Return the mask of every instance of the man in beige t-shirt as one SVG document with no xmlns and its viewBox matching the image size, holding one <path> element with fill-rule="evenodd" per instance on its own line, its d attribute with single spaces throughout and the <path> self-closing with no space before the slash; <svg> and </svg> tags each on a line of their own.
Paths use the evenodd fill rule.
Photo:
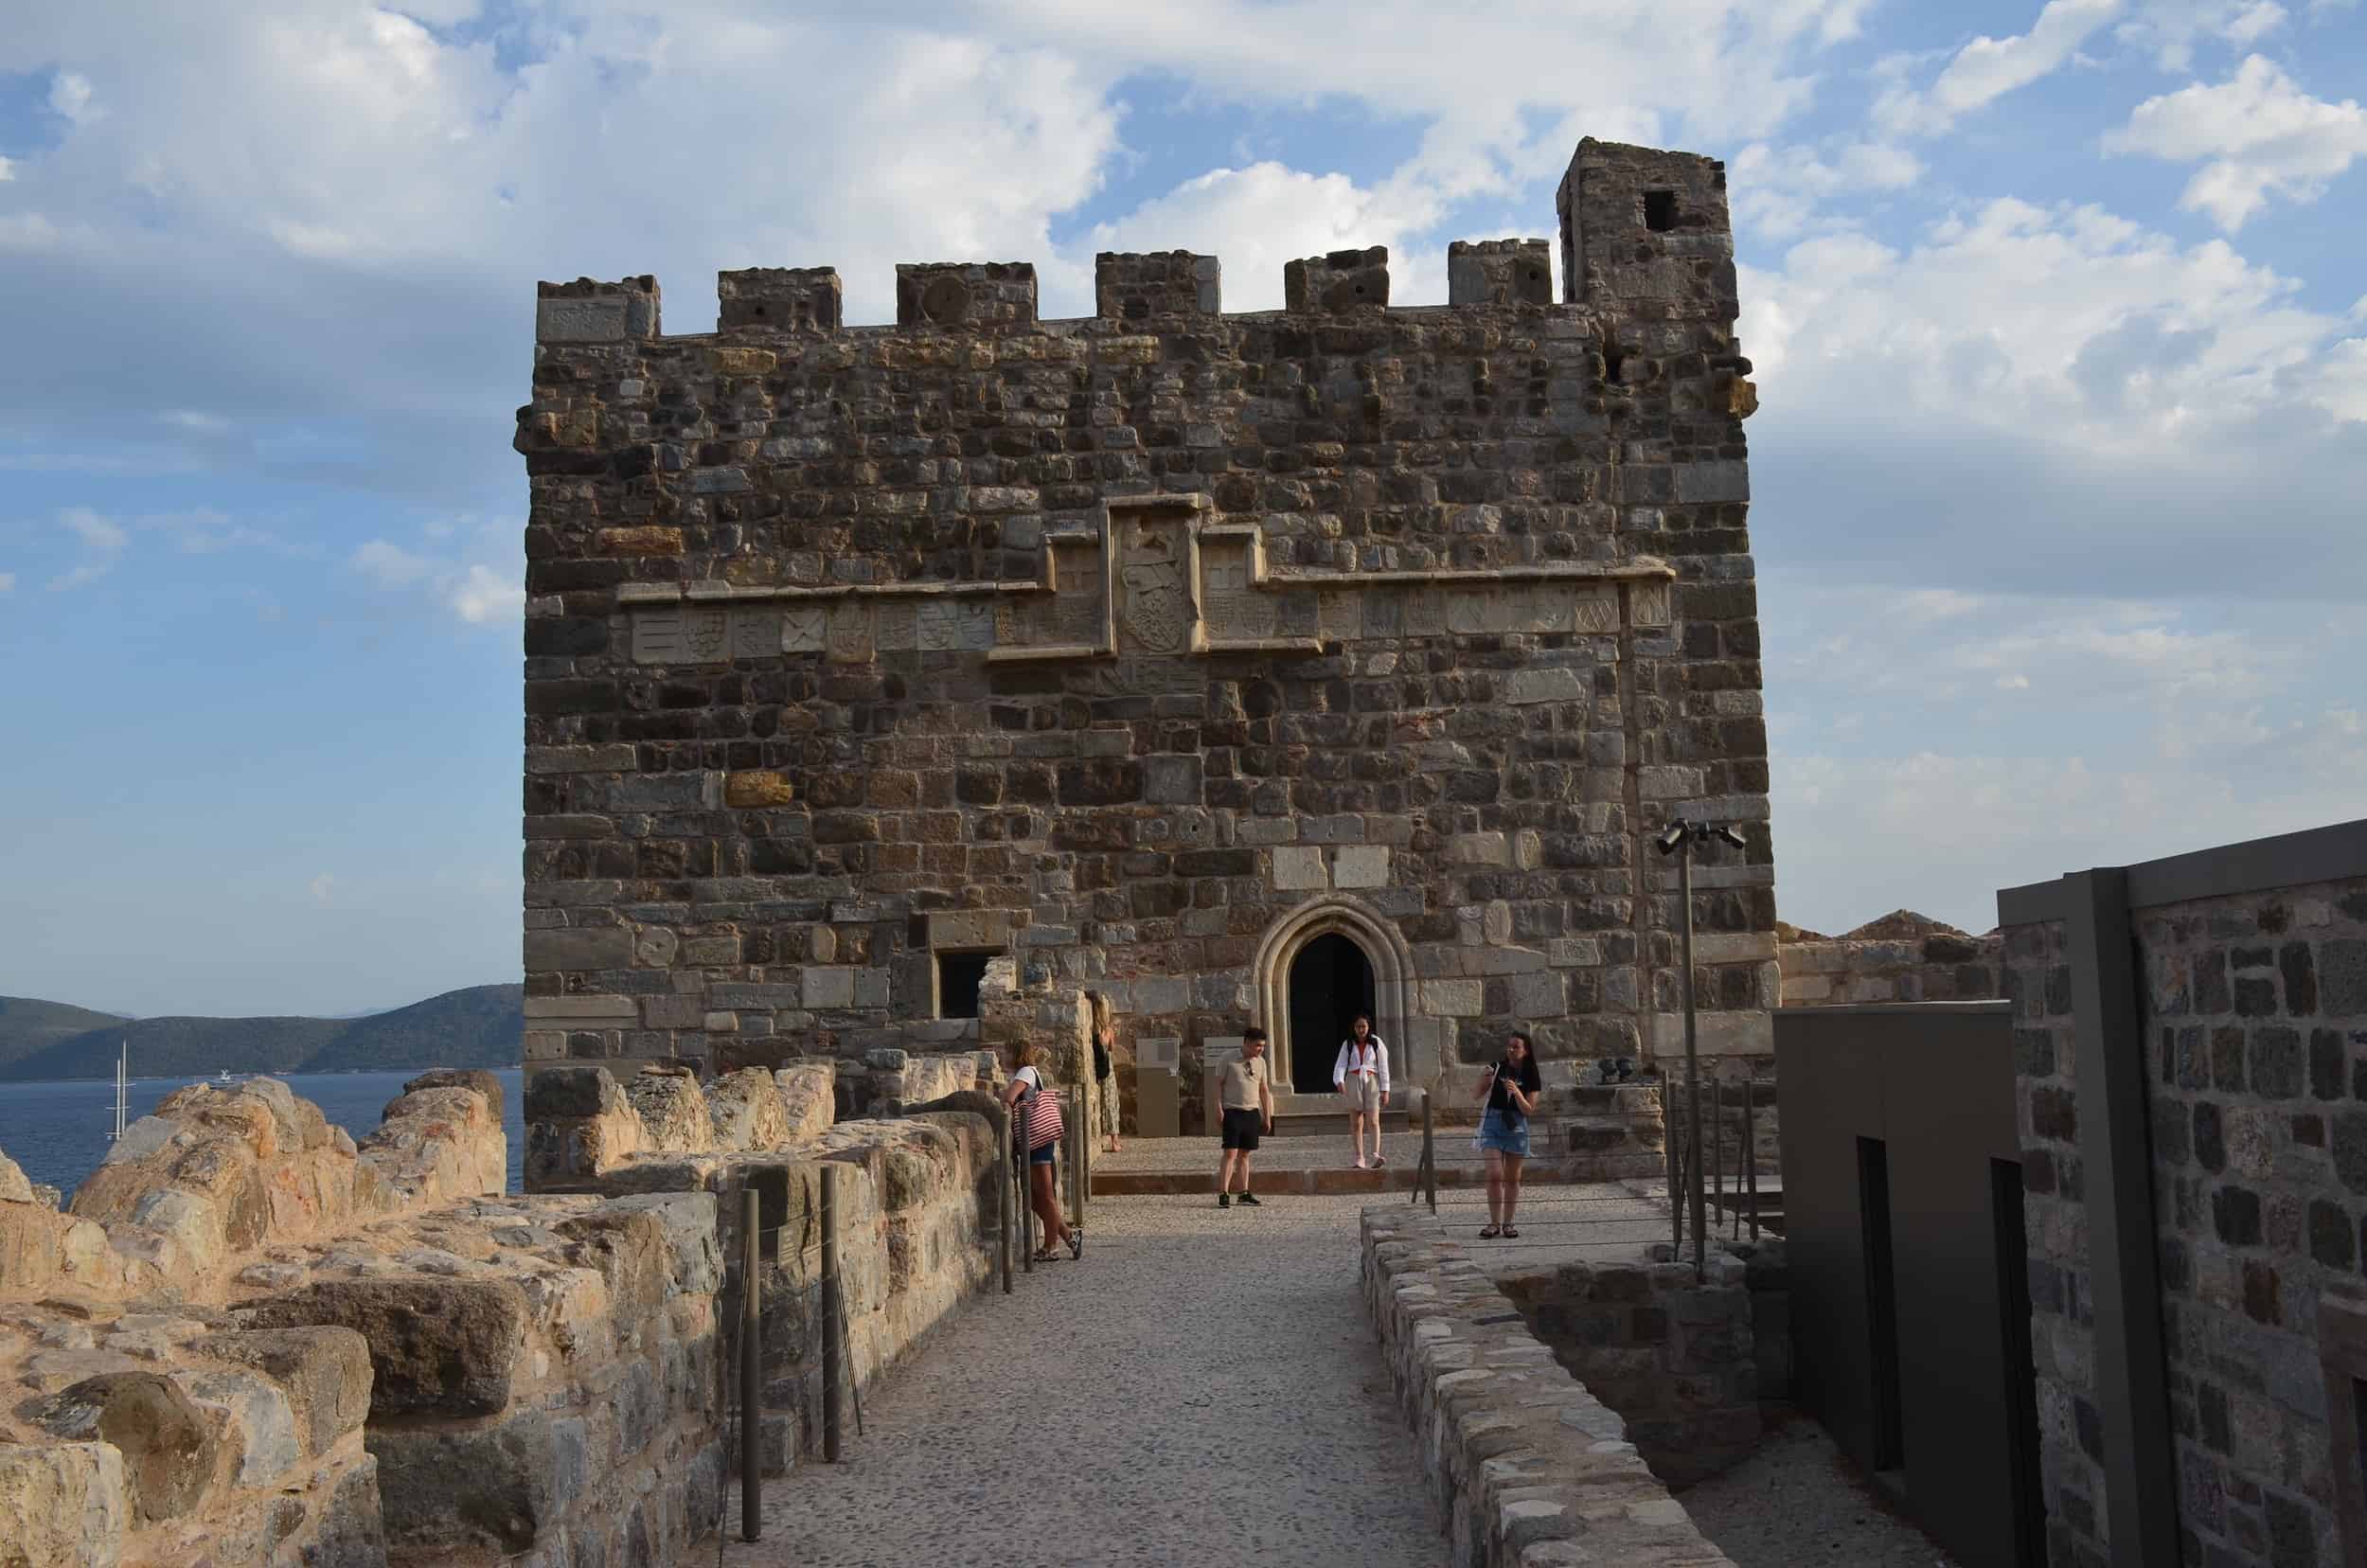
<svg viewBox="0 0 2367 1568">
<path fill-rule="evenodd" d="M 1272 1131 L 1272 1109 L 1269 1066 L 1265 1060 L 1266 1035 L 1263 1029 L 1254 1025 L 1245 1030 L 1240 1057 L 1226 1063 L 1220 1073 L 1221 1149 L 1218 1207 L 1231 1207 L 1237 1175 L 1240 1204 L 1261 1206 L 1249 1190 L 1250 1161 L 1263 1132 Z"/>
</svg>

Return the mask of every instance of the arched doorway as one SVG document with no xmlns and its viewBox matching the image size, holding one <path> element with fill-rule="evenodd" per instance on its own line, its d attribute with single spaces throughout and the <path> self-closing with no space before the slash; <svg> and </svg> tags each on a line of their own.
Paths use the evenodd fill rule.
<svg viewBox="0 0 2367 1568">
<path fill-rule="evenodd" d="M 1351 937 L 1335 931 L 1317 935 L 1299 950 L 1290 966 L 1288 981 L 1290 1052 L 1289 1085 L 1297 1094 L 1330 1093 L 1339 1042 L 1347 1037 L 1354 1016 L 1375 1012 L 1376 991 L 1373 963 Z"/>
<path fill-rule="evenodd" d="M 1255 990 L 1255 1018 L 1268 1029 L 1277 1090 L 1298 1086 L 1301 1049 L 1322 1063 L 1316 1092 L 1330 1096 L 1330 1070 L 1347 1021 L 1359 1009 L 1372 1012 L 1377 1032 L 1389 1046 L 1394 1096 L 1399 1105 L 1436 1070 L 1435 1042 L 1417 1055 L 1411 1031 L 1415 1027 L 1413 952 L 1392 919 L 1352 894 L 1334 893 L 1311 899 L 1276 919 L 1261 939 L 1253 963 Z M 1308 1042 L 1294 1022 L 1293 979 L 1300 954 L 1332 935 L 1344 938 L 1364 963 L 1366 973 L 1358 1002 L 1326 1009 L 1317 1034 Z"/>
</svg>

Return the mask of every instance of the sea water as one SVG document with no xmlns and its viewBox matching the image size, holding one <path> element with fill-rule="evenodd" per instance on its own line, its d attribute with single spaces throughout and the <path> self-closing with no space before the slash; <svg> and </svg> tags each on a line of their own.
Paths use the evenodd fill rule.
<svg viewBox="0 0 2367 1568">
<path fill-rule="evenodd" d="M 113 1124 L 116 1087 L 111 1078 L 59 1081 L 0 1082 L 0 1150 L 15 1161 L 32 1183 L 55 1185 L 70 1199 L 75 1187 L 106 1158 Z M 401 1085 L 423 1069 L 406 1071 L 277 1075 L 298 1097 L 315 1102 L 331 1124 L 343 1128 L 358 1141 L 380 1126 L 384 1107 L 402 1093 Z M 525 1142 L 522 1114 L 522 1073 L 514 1068 L 495 1072 L 504 1086 L 504 1112 L 508 1146 L 507 1190 L 521 1191 Z M 149 1114 L 170 1093 L 201 1078 L 134 1078 L 128 1091 L 127 1123 Z"/>
</svg>

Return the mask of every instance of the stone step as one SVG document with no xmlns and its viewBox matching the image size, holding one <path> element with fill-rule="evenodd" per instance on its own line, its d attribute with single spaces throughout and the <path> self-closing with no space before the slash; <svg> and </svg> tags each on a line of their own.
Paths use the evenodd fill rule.
<svg viewBox="0 0 2367 1568">
<path fill-rule="evenodd" d="M 1351 1123 L 1347 1113 L 1335 1109 L 1325 1111 L 1284 1111 L 1278 1106 L 1271 1137 L 1325 1135 L 1345 1138 L 1351 1133 Z M 1385 1111 L 1380 1114 L 1383 1132 L 1401 1132 L 1418 1130 L 1418 1121 L 1406 1112 Z"/>
<path fill-rule="evenodd" d="M 1312 1169 L 1254 1169 L 1252 1187 L 1258 1195 L 1314 1196 L 1411 1192 L 1417 1185 L 1418 1159 L 1374 1169 L 1335 1167 Z M 1621 1180 L 1649 1180 L 1665 1173 L 1659 1154 L 1622 1153 L 1601 1156 L 1547 1155 L 1529 1159 L 1523 1170 L 1523 1185 L 1576 1185 Z M 1187 1171 L 1094 1171 L 1093 1197 L 1215 1194 L 1216 1175 L 1214 1168 Z M 1469 1153 L 1467 1138 L 1463 1150 L 1442 1150 L 1436 1184 L 1441 1189 L 1484 1186 L 1486 1173 Z"/>
</svg>

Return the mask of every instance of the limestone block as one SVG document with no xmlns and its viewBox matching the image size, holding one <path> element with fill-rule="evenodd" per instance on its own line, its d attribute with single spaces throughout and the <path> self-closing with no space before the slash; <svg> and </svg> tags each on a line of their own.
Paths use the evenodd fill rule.
<svg viewBox="0 0 2367 1568">
<path fill-rule="evenodd" d="M 782 1101 L 785 1124 L 781 1144 L 792 1145 L 816 1137 L 828 1129 L 835 1119 L 835 1061 L 808 1061 L 782 1067 L 773 1075 Z"/>
<path fill-rule="evenodd" d="M 1511 704 L 1528 704 L 1552 702 L 1585 702 L 1591 695 L 1591 685 L 1580 671 L 1570 668 L 1549 667 L 1514 670 L 1504 683 L 1502 695 L 1504 702 Z"/>
<path fill-rule="evenodd" d="M 759 809 L 792 804 L 795 797 L 793 786 L 787 775 L 776 771 L 762 770 L 733 773 L 726 779 L 724 796 L 726 805 L 736 809 Z"/>
<path fill-rule="evenodd" d="M 814 1009 L 849 1007 L 853 1005 L 855 971 L 852 968 L 834 966 L 807 968 L 802 971 L 801 986 L 804 1007 Z"/>
<path fill-rule="evenodd" d="M 613 1199 L 602 1206 L 601 1214 L 646 1214 L 655 1221 L 670 1260 L 670 1294 L 710 1294 L 721 1289 L 724 1262 L 717 1239 L 715 1195 L 707 1191 L 635 1195 Z"/>
<path fill-rule="evenodd" d="M 1439 1016 L 1477 1016 L 1484 1012 L 1484 987 L 1482 981 L 1466 979 L 1439 979 L 1423 981 L 1421 987 L 1423 1011 Z"/>
<path fill-rule="evenodd" d="M 466 1089 L 475 1092 L 483 1098 L 491 1116 L 498 1122 L 504 1114 L 506 1093 L 500 1078 L 489 1070 L 438 1069 L 429 1071 L 406 1081 L 402 1086 L 406 1096 L 431 1089 Z"/>
<path fill-rule="evenodd" d="M 558 1231 L 581 1242 L 582 1259 L 600 1273 L 615 1324 L 629 1333 L 629 1326 L 646 1322 L 657 1314 L 669 1291 L 674 1270 L 673 1251 L 663 1220 L 653 1213 L 608 1206 L 559 1222 Z"/>
<path fill-rule="evenodd" d="M 250 1488 L 269 1486 L 295 1466 L 302 1456 L 297 1440 L 295 1420 L 286 1395 L 272 1380 L 248 1370 L 223 1370 L 187 1378 L 187 1390 L 199 1404 L 217 1411 L 233 1455 L 235 1485 Z"/>
<path fill-rule="evenodd" d="M 139 1526 L 181 1517 L 198 1507 L 217 1471 L 220 1445 L 214 1423 L 187 1392 L 168 1378 L 146 1371 L 103 1374 L 79 1382 L 41 1402 L 29 1415 L 33 1422 L 53 1434 L 72 1440 L 110 1443 L 120 1452 L 132 1523 Z"/>
<path fill-rule="evenodd" d="M 1391 851 L 1387 846 L 1375 845 L 1341 846 L 1333 850 L 1332 876 L 1334 885 L 1343 889 L 1384 887 L 1389 883 Z M 1276 855 L 1287 852 L 1277 848 Z"/>
<path fill-rule="evenodd" d="M 1516 975 L 1512 977 L 1513 1010 L 1524 1018 L 1534 1020 L 1559 1018 L 1567 1011 L 1567 1000 L 1562 974 L 1549 971 Z"/>
<path fill-rule="evenodd" d="M 1290 311 L 1334 313 L 1361 308 L 1387 306 L 1390 282 L 1387 247 L 1376 246 L 1359 250 L 1350 249 L 1285 263 L 1286 308 Z"/>
<path fill-rule="evenodd" d="M 283 1392 L 309 1454 L 325 1455 L 344 1434 L 360 1429 L 369 1411 L 372 1374 L 368 1343 L 357 1332 L 346 1327 L 319 1327 L 228 1333 L 198 1342 L 192 1348 L 205 1356 L 248 1366 L 271 1378 Z"/>
<path fill-rule="evenodd" d="M 1451 863 L 1467 864 L 1504 865 L 1509 864 L 1509 849 L 1505 833 L 1490 830 L 1454 835 L 1449 842 L 1449 857 Z"/>
<path fill-rule="evenodd" d="M 394 1276 L 373 1279 L 315 1281 L 302 1292 L 243 1307 L 239 1316 L 251 1328 L 288 1328 L 327 1326 L 353 1329 L 367 1342 L 372 1372 L 369 1413 L 376 1418 L 415 1412 L 452 1416 L 493 1414 L 506 1407 L 525 1351 L 525 1300 L 518 1286 L 505 1279 Z"/>
<path fill-rule="evenodd" d="M 566 1503 L 553 1495 L 552 1480 L 560 1464 L 549 1416 L 529 1408 L 489 1426 L 467 1428 L 370 1426 L 365 1436 L 368 1451 L 375 1459 L 388 1551 L 405 1560 L 472 1560 L 479 1557 L 509 1558 L 532 1549 Z"/>
<path fill-rule="evenodd" d="M 621 927 L 583 929 L 530 930 L 524 933 L 524 960 L 526 972 L 593 971 L 627 968 L 632 963 L 633 943 L 632 931 Z"/>
<path fill-rule="evenodd" d="M 719 1078 L 706 1087 L 704 1094 L 713 1128 L 714 1147 L 720 1149 L 762 1149 L 779 1146 L 788 1140 L 789 1121 L 780 1092 L 770 1072 L 753 1066 Z"/>
<path fill-rule="evenodd" d="M 117 1568 L 131 1520 L 130 1495 L 123 1452 L 107 1440 L 50 1444 L 0 1444 L 0 1561 L 15 1565 L 75 1564 L 81 1568 Z"/>
<path fill-rule="evenodd" d="M 714 1149 L 712 1118 L 697 1079 L 685 1071 L 643 1069 L 625 1087 L 625 1095 L 643 1124 L 645 1149 L 666 1152 L 703 1153 Z"/>
<path fill-rule="evenodd" d="M 1279 891 L 1321 890 L 1328 886 L 1323 849 L 1315 846 L 1279 846 L 1271 850 L 1272 884 Z"/>
</svg>

